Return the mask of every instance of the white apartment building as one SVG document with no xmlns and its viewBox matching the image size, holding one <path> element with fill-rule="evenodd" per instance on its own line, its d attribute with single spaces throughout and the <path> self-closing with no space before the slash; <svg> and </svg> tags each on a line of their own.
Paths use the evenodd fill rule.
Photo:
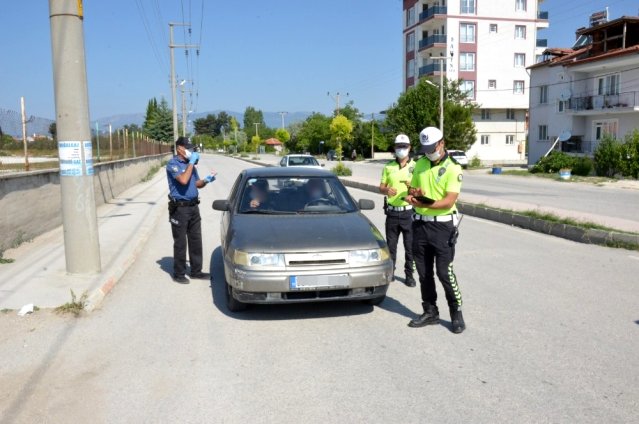
<svg viewBox="0 0 639 424">
<path fill-rule="evenodd" d="M 612 21 L 588 28 L 577 30 L 579 40 L 573 48 L 549 48 L 544 53 L 544 61 L 530 67 L 531 76 L 530 107 L 529 165 L 536 163 L 555 144 L 555 149 L 581 155 L 592 155 L 604 135 L 609 134 L 621 140 L 626 134 L 639 127 L 639 17 L 623 17 Z M 564 140 L 554 144 L 560 136 Z"/>
<path fill-rule="evenodd" d="M 529 97 L 529 78 L 526 67 L 533 65 L 546 47 L 547 41 L 537 38 L 538 29 L 548 28 L 548 13 L 539 10 L 540 0 L 403 0 L 404 14 L 404 90 L 414 86 L 420 78 L 426 77 L 439 84 L 440 72 L 449 80 L 463 79 L 462 87 L 479 108 L 474 118 L 477 131 L 477 140 L 466 154 L 471 158 L 476 156 L 486 163 L 520 161 L 525 159 L 525 145 L 527 133 L 527 116 Z M 440 63 L 437 57 L 446 57 L 443 71 Z"/>
</svg>

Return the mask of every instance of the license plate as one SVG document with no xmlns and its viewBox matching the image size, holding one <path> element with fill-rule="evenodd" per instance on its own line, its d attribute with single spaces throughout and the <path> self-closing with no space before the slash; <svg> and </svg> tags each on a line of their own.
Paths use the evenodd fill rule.
<svg viewBox="0 0 639 424">
<path fill-rule="evenodd" d="M 340 274 L 336 275 L 319 275 L 297 276 L 289 276 L 289 285 L 291 290 L 337 287 L 348 287 L 350 284 L 350 279 L 348 274 Z"/>
</svg>

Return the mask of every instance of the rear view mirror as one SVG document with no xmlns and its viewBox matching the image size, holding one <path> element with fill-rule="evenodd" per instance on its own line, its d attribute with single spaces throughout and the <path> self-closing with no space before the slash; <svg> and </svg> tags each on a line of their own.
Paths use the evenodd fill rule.
<svg viewBox="0 0 639 424">
<path fill-rule="evenodd" d="M 212 205 L 212 209 L 219 211 L 228 211 L 230 206 L 228 200 L 224 199 L 220 199 L 222 200 L 215 200 Z"/>
<path fill-rule="evenodd" d="M 369 199 L 361 199 L 358 201 L 358 205 L 361 210 L 373 210 L 375 206 L 374 201 L 373 201 Z"/>
</svg>

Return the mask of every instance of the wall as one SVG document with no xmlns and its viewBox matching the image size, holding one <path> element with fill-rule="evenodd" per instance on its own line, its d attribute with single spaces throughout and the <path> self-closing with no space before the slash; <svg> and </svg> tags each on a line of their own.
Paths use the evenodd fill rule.
<svg viewBox="0 0 639 424">
<path fill-rule="evenodd" d="M 6 175 L 0 175 L 0 242 L 0 253 L 18 243 L 31 239 L 62 224 L 59 169 L 17 173 Z M 165 154 L 95 164 L 94 192 L 96 207 L 106 203 L 127 189 L 141 182 L 153 166 L 159 166 L 164 159 L 169 157 Z"/>
</svg>

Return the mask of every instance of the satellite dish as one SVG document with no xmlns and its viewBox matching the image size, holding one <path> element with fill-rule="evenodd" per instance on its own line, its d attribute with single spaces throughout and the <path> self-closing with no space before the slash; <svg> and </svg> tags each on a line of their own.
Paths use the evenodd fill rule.
<svg viewBox="0 0 639 424">
<path fill-rule="evenodd" d="M 560 100 L 565 101 L 569 100 L 571 97 L 571 92 L 569 89 L 565 89 L 563 90 L 562 90 L 559 96 Z"/>
<path fill-rule="evenodd" d="M 568 141 L 571 137 L 572 135 L 570 130 L 565 130 L 558 136 L 558 140 L 562 142 Z"/>
</svg>

